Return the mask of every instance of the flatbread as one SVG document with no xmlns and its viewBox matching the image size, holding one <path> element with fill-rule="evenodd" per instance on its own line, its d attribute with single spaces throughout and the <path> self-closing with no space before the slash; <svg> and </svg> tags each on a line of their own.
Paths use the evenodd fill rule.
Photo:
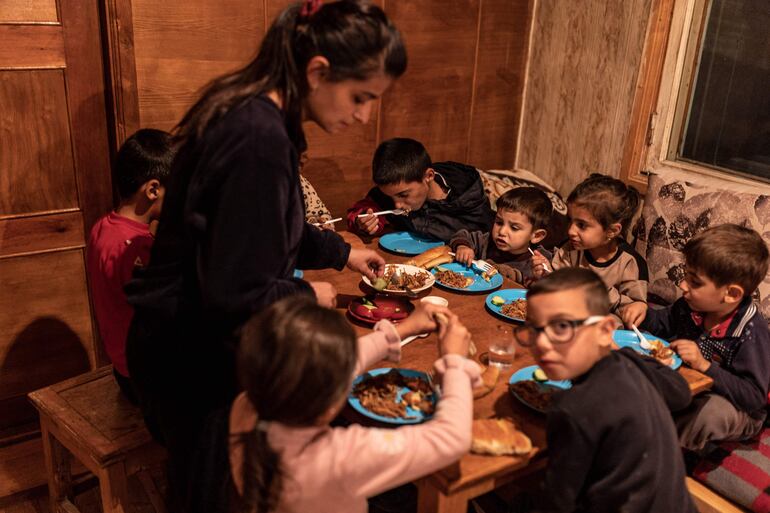
<svg viewBox="0 0 770 513">
<path fill-rule="evenodd" d="M 515 424 L 512 420 L 503 418 L 493 418 L 489 419 L 477 419 L 472 422 L 473 438 L 471 452 L 478 454 L 501 455 L 522 455 L 529 454 L 533 447 L 530 439 L 523 433 L 517 429 Z"/>
</svg>

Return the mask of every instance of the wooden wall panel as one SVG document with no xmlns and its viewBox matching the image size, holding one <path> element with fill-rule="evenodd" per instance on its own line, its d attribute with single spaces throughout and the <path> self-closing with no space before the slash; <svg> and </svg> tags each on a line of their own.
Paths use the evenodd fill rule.
<svg viewBox="0 0 770 513">
<path fill-rule="evenodd" d="M 408 50 L 409 62 L 407 73 L 384 95 L 381 116 L 381 139 L 396 137 L 413 137 L 423 143 L 434 160 L 453 160 L 462 161 L 467 157 L 468 134 L 478 23 L 479 0 L 430 0 L 411 2 L 393 0 L 384 2 L 386 11 L 404 35 Z"/>
<path fill-rule="evenodd" d="M 515 135 L 518 131 L 525 74 L 528 42 L 533 5 L 530 1 L 490 0 L 481 0 L 480 7 L 479 36 L 477 53 L 472 116 L 470 130 L 467 162 L 483 169 L 510 169 L 513 165 L 515 154 Z"/>
<path fill-rule="evenodd" d="M 65 213 L 6 219 L 0 219 L 0 258 L 40 252 L 47 252 L 52 249 L 83 247 L 85 239 L 82 216 L 80 212 L 74 211 Z"/>
<path fill-rule="evenodd" d="M 134 0 L 132 4 L 136 70 L 139 99 L 139 111 L 141 126 L 169 129 L 174 126 L 197 97 L 200 89 L 211 79 L 241 66 L 252 58 L 264 32 L 264 3 L 251 0 L 236 0 L 223 4 L 206 0 L 170 0 L 163 2 L 152 0 Z"/>
<path fill-rule="evenodd" d="M 0 217 L 12 215 L 72 208 L 79 205 L 75 178 L 64 76 L 63 70 L 17 70 L 13 71 L 0 71 L 0 103 L 3 107 L 0 113 L 0 148 L 15 148 L 15 151 L 0 151 Z"/>
<path fill-rule="evenodd" d="M 23 405 L 18 399 L 30 391 L 88 370 L 93 352 L 93 340 L 82 249 L 0 260 L 0 325 L 3 329 L 3 335 L 0 339 L 0 410 L 7 412 L 0 416 L 0 429 L 34 419 L 34 410 L 30 408 L 5 408 L 10 403 Z"/>
<path fill-rule="evenodd" d="M 2 0 L 2 9 L 0 9 L 0 22 L 56 22 L 58 19 L 57 13 L 56 0 Z"/>
<path fill-rule="evenodd" d="M 588 0 L 580 3 L 540 0 L 535 14 L 527 84 L 517 160 L 517 167 L 532 171 L 551 183 L 565 195 L 590 172 L 600 172 L 614 176 L 620 176 L 623 145 L 628 131 L 650 8 L 651 0 L 631 0 L 624 2 L 609 0 Z"/>
<path fill-rule="evenodd" d="M 19 68 L 64 68 L 64 53 L 62 29 L 59 25 L 42 26 L 28 25 L 0 25 L 0 68 L 6 69 Z"/>
</svg>

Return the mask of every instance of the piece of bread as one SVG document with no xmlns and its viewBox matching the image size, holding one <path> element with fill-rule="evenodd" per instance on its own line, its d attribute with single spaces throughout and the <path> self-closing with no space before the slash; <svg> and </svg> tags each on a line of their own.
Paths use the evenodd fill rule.
<svg viewBox="0 0 770 513">
<path fill-rule="evenodd" d="M 443 245 L 431 249 L 424 252 L 418 255 L 407 263 L 420 267 L 424 267 L 428 262 L 444 255 L 448 255 L 450 249 L 448 245 Z"/>
<path fill-rule="evenodd" d="M 522 455 L 529 454 L 533 447 L 530 439 L 523 433 L 517 429 L 515 424 L 512 420 L 503 418 L 493 418 L 489 419 L 475 419 L 472 426 L 473 436 L 471 452 L 478 454 L 503 455 Z"/>
<path fill-rule="evenodd" d="M 452 262 L 455 258 L 448 254 L 439 255 L 439 256 L 430 260 L 420 267 L 427 269 L 431 269 L 440 265 Z"/>
<path fill-rule="evenodd" d="M 489 365 L 483 372 L 481 376 L 482 380 L 482 385 L 472 389 L 474 399 L 478 399 L 487 395 L 493 391 L 499 378 L 500 371 L 500 367 L 492 365 Z"/>
</svg>

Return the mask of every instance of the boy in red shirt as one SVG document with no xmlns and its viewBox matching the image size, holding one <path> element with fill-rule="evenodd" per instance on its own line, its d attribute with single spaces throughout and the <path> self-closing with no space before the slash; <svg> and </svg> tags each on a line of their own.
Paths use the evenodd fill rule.
<svg viewBox="0 0 770 513">
<path fill-rule="evenodd" d="M 87 248 L 87 270 L 98 328 L 106 352 L 113 364 L 115 378 L 125 396 L 133 403 L 137 402 L 130 382 L 125 353 L 126 337 L 133 314 L 133 309 L 127 302 L 123 287 L 131 279 L 134 268 L 147 266 L 154 237 L 150 230 L 150 223 L 159 218 L 164 194 L 164 185 L 170 173 L 171 164 L 174 156 L 170 135 L 163 131 L 152 129 L 141 129 L 125 141 L 117 154 L 114 178 L 120 197 L 120 203 L 116 209 L 98 220 L 91 230 Z"/>
</svg>

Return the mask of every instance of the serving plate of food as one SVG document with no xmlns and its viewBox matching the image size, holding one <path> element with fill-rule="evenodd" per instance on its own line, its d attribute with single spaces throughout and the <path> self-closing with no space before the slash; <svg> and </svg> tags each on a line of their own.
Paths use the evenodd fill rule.
<svg viewBox="0 0 770 513">
<path fill-rule="evenodd" d="M 552 401 L 555 393 L 571 388 L 572 384 L 569 380 L 550 380 L 538 365 L 533 365 L 520 369 L 512 375 L 509 381 L 509 390 L 514 397 L 528 407 L 538 412 L 545 413 Z"/>
<path fill-rule="evenodd" d="M 504 319 L 524 322 L 526 318 L 526 299 L 527 289 L 503 289 L 490 294 L 486 298 L 485 303 L 490 312 Z"/>
<path fill-rule="evenodd" d="M 613 333 L 613 339 L 619 347 L 628 347 L 640 354 L 647 356 L 651 356 L 666 365 L 675 370 L 682 366 L 682 361 L 679 355 L 669 348 L 670 343 L 648 333 L 642 333 L 652 348 L 650 349 L 641 348 L 639 337 L 632 331 L 628 330 L 615 330 Z"/>
<path fill-rule="evenodd" d="M 348 311 L 351 316 L 358 320 L 369 324 L 373 324 L 381 320 L 387 320 L 395 324 L 408 317 L 415 307 L 410 301 L 400 298 L 376 295 L 372 295 L 353 299 L 348 305 Z"/>
<path fill-rule="evenodd" d="M 431 272 L 435 278 L 437 284 L 444 288 L 460 292 L 472 293 L 479 292 L 484 292 L 496 289 L 503 285 L 503 277 L 499 274 L 495 274 L 491 276 L 487 276 L 458 262 L 443 264 L 434 267 Z"/>
<path fill-rule="evenodd" d="M 368 277 L 363 276 L 364 283 L 379 292 L 396 295 L 406 295 L 408 290 L 414 293 L 418 293 L 432 287 L 435 282 L 435 279 L 432 274 L 424 269 L 412 265 L 404 264 L 386 264 L 383 276 L 372 282 Z"/>
<path fill-rule="evenodd" d="M 379 244 L 382 248 L 392 252 L 404 255 L 418 255 L 430 249 L 445 245 L 442 241 L 423 237 L 413 233 L 404 231 L 385 234 L 379 240 Z"/>
<path fill-rule="evenodd" d="M 385 423 L 398 425 L 417 424 L 429 419 L 433 416 L 438 398 L 426 373 L 410 369 L 388 368 L 378 368 L 367 372 L 357 377 L 353 382 L 353 389 L 347 400 L 351 407 L 366 417 Z"/>
</svg>

